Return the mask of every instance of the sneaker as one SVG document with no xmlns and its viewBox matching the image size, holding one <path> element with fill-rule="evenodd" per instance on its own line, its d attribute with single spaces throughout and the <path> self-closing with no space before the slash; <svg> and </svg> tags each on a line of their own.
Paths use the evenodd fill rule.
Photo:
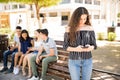
<svg viewBox="0 0 120 80">
<path fill-rule="evenodd" d="M 19 68 L 17 66 L 16 70 L 16 74 L 19 74 Z"/>
<path fill-rule="evenodd" d="M 16 75 L 19 74 L 19 68 L 18 67 L 14 67 L 13 73 Z"/>
<path fill-rule="evenodd" d="M 32 78 L 26 80 L 39 80 L 39 77 L 37 77 L 33 76 Z"/>
<path fill-rule="evenodd" d="M 40 80 L 43 80 L 41 77 Z"/>
<path fill-rule="evenodd" d="M 13 69 L 8 69 L 5 73 L 6 74 L 14 72 L 13 71 Z"/>
<path fill-rule="evenodd" d="M 3 72 L 8 70 L 7 66 L 6 68 L 5 66 L 4 69 L 3 67 L 1 71 L 0 69 L 0 72 Z"/>
<path fill-rule="evenodd" d="M 14 67 L 13 72 L 15 75 L 16 73 L 16 67 Z"/>
</svg>

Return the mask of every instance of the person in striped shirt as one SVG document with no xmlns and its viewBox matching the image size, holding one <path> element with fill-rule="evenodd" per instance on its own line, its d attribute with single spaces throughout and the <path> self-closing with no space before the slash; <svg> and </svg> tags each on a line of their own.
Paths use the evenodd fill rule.
<svg viewBox="0 0 120 80">
<path fill-rule="evenodd" d="M 95 36 L 95 33 L 92 26 L 91 25 L 89 19 L 89 15 L 88 10 L 84 7 L 78 7 L 73 13 L 69 22 L 68 27 L 66 27 L 66 31 L 64 35 L 64 41 L 63 48 L 68 51 L 69 51 L 69 59 L 68 63 L 70 75 L 71 76 L 71 80 L 81 80 L 80 75 L 82 76 L 82 80 L 90 80 L 92 72 L 92 55 L 91 51 L 97 48 Z"/>
</svg>

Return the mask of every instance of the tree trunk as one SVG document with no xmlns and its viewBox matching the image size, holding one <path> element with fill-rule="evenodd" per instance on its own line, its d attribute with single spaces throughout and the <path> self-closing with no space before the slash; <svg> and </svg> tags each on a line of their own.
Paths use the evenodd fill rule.
<svg viewBox="0 0 120 80">
<path fill-rule="evenodd" d="M 40 21 L 40 16 L 39 12 L 40 8 L 38 4 L 38 3 L 35 4 L 36 10 L 36 16 L 37 14 L 38 24 L 39 28 L 42 28 L 42 23 Z"/>
</svg>

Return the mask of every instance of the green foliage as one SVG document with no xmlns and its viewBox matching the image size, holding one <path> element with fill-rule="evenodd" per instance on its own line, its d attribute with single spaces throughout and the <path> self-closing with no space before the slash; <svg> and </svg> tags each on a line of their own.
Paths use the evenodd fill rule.
<svg viewBox="0 0 120 80">
<path fill-rule="evenodd" d="M 9 0 L 0 0 L 0 3 L 5 3 L 9 2 Z"/>
<path fill-rule="evenodd" d="M 26 4 L 35 4 L 36 5 L 37 3 L 40 8 L 42 7 L 45 7 L 55 5 L 62 0 L 0 0 L 1 3 L 14 2 L 16 2 Z"/>
<path fill-rule="evenodd" d="M 40 7 L 45 7 L 53 5 L 55 5 L 62 0 L 40 0 L 42 1 L 38 3 Z"/>
<path fill-rule="evenodd" d="M 11 34 L 9 40 L 11 42 L 12 42 L 15 34 L 15 32 L 11 32 Z"/>
<path fill-rule="evenodd" d="M 11 32 L 10 28 L 0 28 L 0 34 L 10 34 Z"/>
<path fill-rule="evenodd" d="M 120 18 L 120 14 L 119 12 L 117 16 Z"/>
<path fill-rule="evenodd" d="M 9 39 L 9 41 L 13 41 L 14 33 L 15 32 L 12 32 L 10 28 L 0 28 L 0 34 L 1 34 L 5 35 L 3 34 L 8 35 Z"/>
<path fill-rule="evenodd" d="M 116 34 L 113 32 L 109 32 L 108 35 L 108 40 L 110 41 L 114 41 L 116 37 Z"/>
<path fill-rule="evenodd" d="M 105 33 L 101 32 L 97 34 L 97 39 L 100 40 L 104 40 L 104 34 Z"/>
</svg>

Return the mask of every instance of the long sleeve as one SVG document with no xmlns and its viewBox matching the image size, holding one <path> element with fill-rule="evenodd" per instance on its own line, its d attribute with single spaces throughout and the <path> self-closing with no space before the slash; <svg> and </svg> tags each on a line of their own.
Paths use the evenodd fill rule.
<svg viewBox="0 0 120 80">
<path fill-rule="evenodd" d="M 66 50 L 68 48 L 69 44 L 69 35 L 68 37 L 69 33 L 65 32 L 64 37 L 63 49 Z"/>
<path fill-rule="evenodd" d="M 94 49 L 97 49 L 96 39 L 95 36 L 95 32 L 93 30 L 90 35 L 90 45 L 94 45 Z"/>
</svg>

